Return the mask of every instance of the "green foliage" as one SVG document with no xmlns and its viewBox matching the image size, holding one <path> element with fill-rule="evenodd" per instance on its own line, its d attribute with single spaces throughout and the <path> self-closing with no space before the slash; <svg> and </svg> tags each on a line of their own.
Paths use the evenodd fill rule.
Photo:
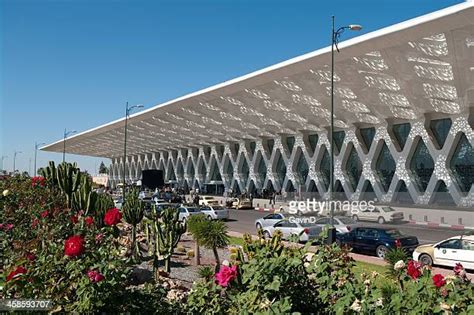
<svg viewBox="0 0 474 315">
<path fill-rule="evenodd" d="M 82 175 L 79 168 L 77 168 L 77 163 L 72 163 L 74 164 L 64 162 L 57 166 L 57 172 L 58 184 L 61 191 L 66 197 L 67 207 L 71 209 L 72 201 L 72 197 L 74 192 L 78 190 L 81 182 L 81 177 Z"/>
<path fill-rule="evenodd" d="M 144 216 L 144 206 L 143 202 L 139 198 L 139 193 L 138 189 L 134 188 L 127 193 L 125 202 L 123 206 L 123 214 L 124 220 L 128 223 L 132 225 L 132 236 L 131 249 L 133 253 L 134 258 L 138 259 L 140 255 L 139 247 L 136 241 L 137 226 L 142 220 Z"/>
<path fill-rule="evenodd" d="M 187 222 L 189 232 L 193 235 L 194 240 L 198 243 L 199 246 L 203 246 L 213 251 L 214 257 L 216 262 L 216 266 L 220 266 L 220 261 L 217 249 L 225 247 L 229 244 L 229 237 L 227 233 L 227 227 L 225 223 L 221 221 L 216 221 L 208 220 L 202 215 L 195 215 L 191 216 Z"/>
<path fill-rule="evenodd" d="M 85 213 L 87 215 L 95 212 L 96 202 L 97 202 L 98 194 L 92 190 L 92 180 L 87 176 L 82 175 L 80 178 L 80 184 L 78 189 L 72 193 L 72 197 L 71 208 L 76 211 L 83 210 Z"/>
<path fill-rule="evenodd" d="M 407 263 L 409 258 L 406 252 L 403 248 L 395 248 L 388 250 L 385 256 L 385 261 L 388 263 L 387 274 L 392 277 L 396 278 L 401 271 L 397 270 L 394 268 L 396 263 L 400 261 L 402 261 L 406 264 Z"/>
<path fill-rule="evenodd" d="M 214 275 L 214 268 L 213 268 L 209 266 L 202 266 L 198 271 L 199 276 L 202 278 L 207 279 L 211 279 Z"/>
</svg>

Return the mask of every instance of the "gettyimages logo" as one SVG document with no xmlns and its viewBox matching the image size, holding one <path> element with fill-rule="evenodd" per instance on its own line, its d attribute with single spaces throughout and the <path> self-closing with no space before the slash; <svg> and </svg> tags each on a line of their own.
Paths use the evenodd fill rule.
<svg viewBox="0 0 474 315">
<path fill-rule="evenodd" d="M 338 211 L 350 212 L 352 214 L 357 214 L 362 211 L 371 211 L 375 210 L 374 201 L 317 201 L 314 199 L 308 199 L 304 201 L 291 201 L 289 204 L 289 214 L 299 214 L 312 213 L 316 214 L 323 215 L 329 212 L 333 209 L 337 212 Z"/>
</svg>

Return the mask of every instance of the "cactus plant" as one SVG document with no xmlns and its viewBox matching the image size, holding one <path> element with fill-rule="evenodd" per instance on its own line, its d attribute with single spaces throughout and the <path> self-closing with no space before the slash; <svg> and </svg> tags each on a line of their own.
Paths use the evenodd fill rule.
<svg viewBox="0 0 474 315">
<path fill-rule="evenodd" d="M 157 271 L 159 258 L 164 259 L 165 269 L 166 272 L 170 272 L 170 263 L 172 254 L 180 239 L 182 234 L 185 232 L 185 227 L 179 221 L 179 213 L 177 209 L 171 208 L 164 208 L 159 215 L 159 220 L 155 220 L 152 225 L 155 238 L 154 264 L 155 274 Z"/>
<path fill-rule="evenodd" d="M 79 188 L 81 180 L 81 173 L 79 168 L 77 168 L 77 163 L 72 163 L 74 164 L 64 162 L 57 166 L 57 176 L 59 188 L 66 197 L 67 205 L 68 208 L 71 208 L 72 200 L 72 196 L 75 191 Z"/>
<path fill-rule="evenodd" d="M 81 180 L 80 187 L 73 193 L 72 197 L 71 208 L 76 211 L 83 210 L 87 216 L 91 212 L 95 212 L 96 202 L 98 194 L 92 190 L 92 183 L 91 179 L 87 176 L 82 175 Z"/>
<path fill-rule="evenodd" d="M 46 179 L 47 186 L 51 188 L 55 188 L 58 187 L 57 169 L 55 165 L 54 161 L 50 161 L 46 167 L 40 168 L 39 173 L 40 175 Z"/>
<path fill-rule="evenodd" d="M 142 221 L 144 214 L 144 205 L 142 201 L 138 197 L 139 193 L 137 189 L 132 189 L 127 195 L 125 202 L 123 206 L 123 212 L 124 220 L 128 223 L 132 225 L 132 235 L 131 250 L 133 254 L 134 259 L 138 260 L 140 255 L 140 251 L 138 245 L 136 241 L 136 237 L 137 225 Z"/>
</svg>

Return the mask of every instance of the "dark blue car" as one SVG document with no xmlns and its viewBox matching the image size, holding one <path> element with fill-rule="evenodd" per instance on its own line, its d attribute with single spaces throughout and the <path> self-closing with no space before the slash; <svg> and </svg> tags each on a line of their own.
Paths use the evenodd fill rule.
<svg viewBox="0 0 474 315">
<path fill-rule="evenodd" d="M 379 258 L 384 258 L 387 251 L 396 247 L 400 247 L 411 253 L 419 244 L 417 237 L 413 236 L 409 236 L 396 229 L 390 228 L 366 227 L 357 227 L 348 233 L 338 234 L 336 238 L 339 245 L 346 245 L 350 247 L 355 251 L 365 252 L 373 254 L 374 252 Z"/>
</svg>

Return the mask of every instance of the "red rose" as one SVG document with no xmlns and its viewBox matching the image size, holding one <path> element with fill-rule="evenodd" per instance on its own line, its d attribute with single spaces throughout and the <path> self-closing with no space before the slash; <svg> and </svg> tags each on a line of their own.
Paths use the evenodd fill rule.
<svg viewBox="0 0 474 315">
<path fill-rule="evenodd" d="M 432 277 L 432 278 L 434 285 L 438 288 L 439 288 L 445 285 L 446 283 L 445 277 L 440 274 L 437 274 Z"/>
<path fill-rule="evenodd" d="M 462 264 L 460 263 L 456 263 L 456 264 L 453 270 L 454 270 L 455 275 L 459 277 L 464 278 L 466 276 L 466 272 Z"/>
<path fill-rule="evenodd" d="M 107 225 L 111 226 L 115 225 L 120 222 L 122 218 L 122 214 L 120 213 L 119 209 L 115 208 L 112 208 L 107 211 L 104 217 L 104 223 Z"/>
<path fill-rule="evenodd" d="M 44 187 L 45 185 L 45 178 L 41 176 L 36 176 L 32 178 L 32 187 L 39 187 L 37 186 Z"/>
<path fill-rule="evenodd" d="M 70 217 L 70 219 L 71 223 L 76 224 L 78 223 L 78 215 L 74 215 Z"/>
<path fill-rule="evenodd" d="M 421 263 L 417 262 L 413 261 L 415 260 L 410 260 L 408 263 L 407 269 L 407 273 L 411 278 L 415 280 L 418 279 L 421 275 L 422 274 L 421 269 L 422 266 Z"/>
<path fill-rule="evenodd" d="M 32 221 L 32 225 L 31 225 L 33 229 L 37 227 L 36 226 L 39 224 L 39 220 L 36 218 Z"/>
<path fill-rule="evenodd" d="M 18 266 L 14 271 L 10 272 L 6 278 L 6 280 L 7 282 L 11 280 L 17 276 L 23 274 L 24 274 L 28 271 L 22 266 Z"/>
<path fill-rule="evenodd" d="M 85 221 L 88 226 L 90 226 L 94 224 L 94 219 L 90 216 L 89 216 L 85 218 Z"/>
<path fill-rule="evenodd" d="M 33 261 L 36 260 L 36 255 L 33 253 L 28 252 L 28 254 L 27 252 L 25 256 L 29 261 Z"/>
<path fill-rule="evenodd" d="M 40 213 L 41 218 L 44 218 L 48 216 L 49 214 L 48 210 L 46 210 Z"/>
<path fill-rule="evenodd" d="M 84 244 L 84 240 L 82 236 L 78 235 L 75 235 L 68 238 L 65 243 L 64 249 L 65 255 L 72 257 L 78 256 L 82 254 L 83 253 L 85 249 Z"/>
<path fill-rule="evenodd" d="M 87 272 L 87 276 L 88 276 L 91 282 L 96 283 L 101 281 L 105 279 L 105 277 L 97 271 L 93 270 L 91 270 Z"/>
</svg>

